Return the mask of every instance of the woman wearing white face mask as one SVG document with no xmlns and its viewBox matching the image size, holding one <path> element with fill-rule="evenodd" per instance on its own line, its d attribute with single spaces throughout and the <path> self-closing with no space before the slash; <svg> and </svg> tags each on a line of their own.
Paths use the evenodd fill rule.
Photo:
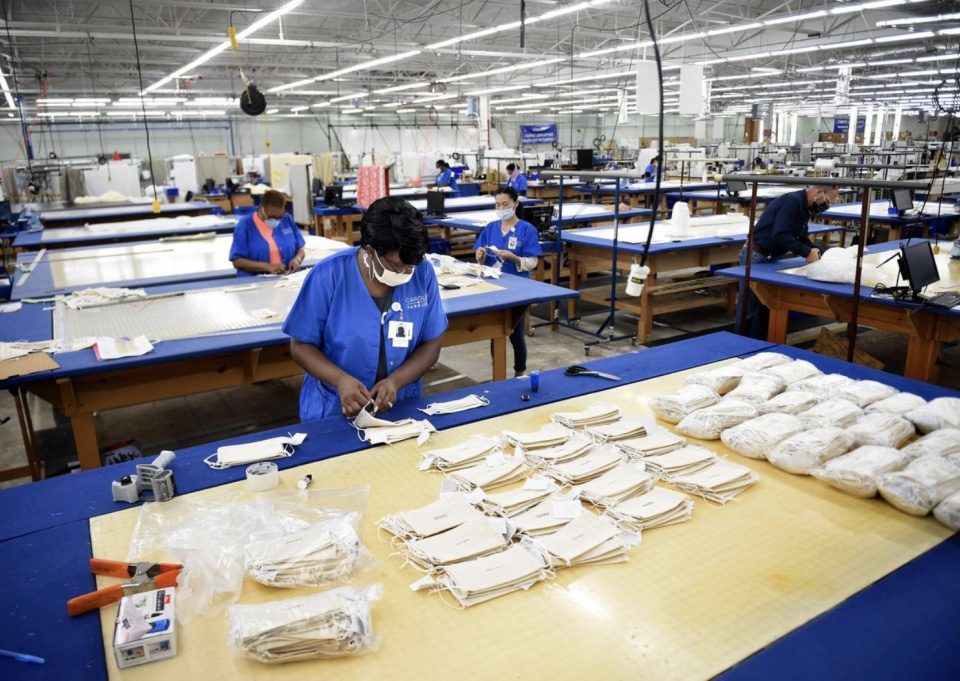
<svg viewBox="0 0 960 681">
<path fill-rule="evenodd" d="M 390 409 L 397 400 L 421 396 L 421 377 L 439 359 L 441 336 L 448 326 L 433 268 L 424 258 L 430 241 L 419 213 L 400 197 L 385 197 L 370 204 L 361 223 L 361 246 L 332 255 L 315 266 L 305 281 L 282 330 L 291 337 L 291 355 L 307 371 L 300 397 L 300 418 L 305 421 L 340 414 L 353 416 L 372 401 L 375 413 Z"/>
<path fill-rule="evenodd" d="M 269 190 L 263 194 L 257 211 L 240 219 L 235 228 L 229 258 L 241 277 L 259 274 L 282 274 L 295 272 L 301 267 L 305 254 L 305 240 L 293 219 L 285 212 L 286 196 L 277 190 Z"/>
<path fill-rule="evenodd" d="M 494 196 L 498 220 L 488 224 L 477 238 L 474 245 L 478 262 L 487 265 L 501 263 L 503 272 L 529 278 L 532 270 L 536 268 L 538 260 L 542 253 L 536 228 L 530 223 L 518 218 L 516 213 L 520 198 L 512 187 L 501 187 Z M 526 372 L 526 345 L 524 333 L 526 312 L 524 312 L 509 338 L 514 351 L 514 365 L 515 375 L 520 376 Z"/>
</svg>

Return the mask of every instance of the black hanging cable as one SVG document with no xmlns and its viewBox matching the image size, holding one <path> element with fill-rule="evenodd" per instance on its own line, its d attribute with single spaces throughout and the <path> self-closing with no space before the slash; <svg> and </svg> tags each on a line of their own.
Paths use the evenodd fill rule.
<svg viewBox="0 0 960 681">
<path fill-rule="evenodd" d="M 640 267 L 646 267 L 660 200 L 661 179 L 664 167 L 664 95 L 662 61 L 658 42 L 654 29 L 648 0 L 643 0 L 647 26 L 653 46 L 657 68 L 659 91 L 658 153 L 659 161 L 656 171 L 655 186 L 650 223 L 641 258 Z M 638 91 L 637 96 L 641 96 Z"/>
<path fill-rule="evenodd" d="M 13 82 L 16 98 L 15 102 L 20 125 L 25 156 L 27 161 L 28 167 L 32 176 L 32 166 L 33 156 L 30 145 L 29 135 L 23 113 L 23 105 L 15 68 L 13 64 L 13 43 L 10 29 L 6 3 L 5 0 L 0 5 L 3 11 L 3 17 L 10 55 L 8 62 L 10 66 L 10 74 Z"/>
<path fill-rule="evenodd" d="M 150 168 L 150 176 L 154 199 L 154 209 L 156 210 L 159 205 L 159 198 L 157 193 L 150 141 L 150 136 L 147 118 L 145 102 L 143 96 L 144 89 L 142 75 L 142 69 L 135 23 L 133 0 L 129 0 L 132 31 L 134 43 L 139 85 L 139 94 L 146 138 L 146 143 L 148 155 L 148 161 Z"/>
<path fill-rule="evenodd" d="M 95 74 L 92 57 L 91 45 L 93 41 L 92 35 L 86 43 L 87 49 L 88 65 L 90 70 L 91 84 L 91 92 L 94 98 L 98 97 L 95 82 Z M 98 160 L 105 157 L 105 153 L 101 125 L 99 114 L 96 118 L 96 127 L 98 135 L 99 147 L 100 153 Z"/>
</svg>

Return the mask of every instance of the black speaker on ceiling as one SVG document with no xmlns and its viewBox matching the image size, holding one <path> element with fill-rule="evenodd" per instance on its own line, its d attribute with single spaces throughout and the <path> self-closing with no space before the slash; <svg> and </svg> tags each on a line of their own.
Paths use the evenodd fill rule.
<svg viewBox="0 0 960 681">
<path fill-rule="evenodd" d="M 265 97 L 257 88 L 256 86 L 251 83 L 246 86 L 240 97 L 240 108 L 246 115 L 255 116 L 262 114 L 265 110 L 267 105 Z"/>
</svg>

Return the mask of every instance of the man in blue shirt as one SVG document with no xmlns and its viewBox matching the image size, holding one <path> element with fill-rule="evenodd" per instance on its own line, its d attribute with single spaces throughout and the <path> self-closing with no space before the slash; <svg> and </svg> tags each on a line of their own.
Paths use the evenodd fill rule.
<svg viewBox="0 0 960 681">
<path fill-rule="evenodd" d="M 282 329 L 291 339 L 291 356 L 306 372 L 300 398 L 300 419 L 306 421 L 341 414 L 353 417 L 370 402 L 377 413 L 390 409 L 397 400 L 420 397 L 423 376 L 439 357 L 442 335 L 448 326 L 432 264 L 423 259 L 428 247 L 428 235 L 419 213 L 401 197 L 385 197 L 372 202 L 361 220 L 361 246 L 338 253 L 318 263 L 307 277 Z"/>
<path fill-rule="evenodd" d="M 478 236 L 474 245 L 477 261 L 484 265 L 492 265 L 502 263 L 502 272 L 529 278 L 532 270 L 536 267 L 542 252 L 537 231 L 531 223 L 519 219 L 516 213 L 519 202 L 518 194 L 512 187 L 501 187 L 494 196 L 496 213 L 499 219 L 488 224 Z M 526 370 L 527 349 L 525 339 L 525 319 L 528 312 L 524 311 L 509 338 L 514 352 L 514 368 L 516 376 L 522 376 Z"/>
<path fill-rule="evenodd" d="M 509 175 L 506 186 L 515 190 L 518 195 L 526 195 L 528 187 L 527 179 L 525 175 L 522 174 L 514 163 L 510 163 L 505 167 Z"/>
<path fill-rule="evenodd" d="M 820 252 L 808 238 L 808 222 L 812 215 L 826 211 L 838 198 L 838 192 L 834 187 L 814 186 L 807 189 L 784 194 L 767 205 L 754 225 L 752 263 L 776 262 L 788 253 L 806 258 L 808 263 L 818 260 Z M 745 287 L 741 285 L 739 294 L 735 323 L 737 332 L 758 339 L 767 339 L 769 312 L 752 292 L 745 291 Z M 740 329 L 741 306 L 745 296 L 747 307 L 746 329 Z M 742 266 L 746 262 L 747 250 L 745 245 L 740 254 L 739 261 Z"/>
<path fill-rule="evenodd" d="M 451 167 L 443 160 L 441 159 L 436 162 L 436 167 L 438 174 L 434 185 L 439 188 L 444 187 L 448 187 L 452 190 L 456 190 L 456 179 Z"/>
<path fill-rule="evenodd" d="M 240 276 L 250 276 L 258 274 L 284 274 L 299 270 L 305 256 L 305 240 L 293 218 L 285 212 L 286 197 L 281 191 L 269 190 L 263 194 L 257 211 L 242 217 L 235 226 L 229 258 Z"/>
</svg>

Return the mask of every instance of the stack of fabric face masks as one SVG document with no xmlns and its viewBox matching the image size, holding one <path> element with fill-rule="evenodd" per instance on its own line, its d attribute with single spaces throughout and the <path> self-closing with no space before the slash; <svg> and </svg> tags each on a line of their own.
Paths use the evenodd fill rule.
<svg viewBox="0 0 960 681">
<path fill-rule="evenodd" d="M 820 428 L 833 426 L 843 428 L 851 425 L 863 415 L 862 410 L 850 401 L 839 399 L 830 399 L 796 415 L 801 419 L 806 428 Z"/>
<path fill-rule="evenodd" d="M 643 464 L 633 463 L 623 463 L 577 488 L 581 499 L 601 508 L 607 508 L 631 497 L 644 494 L 650 491 L 656 483 L 656 477 L 645 471 Z"/>
<path fill-rule="evenodd" d="M 558 488 L 555 482 L 543 476 L 533 476 L 525 481 L 523 486 L 517 489 L 488 495 L 485 494 L 479 503 L 484 512 L 503 517 L 512 517 L 535 506 L 556 492 Z"/>
<path fill-rule="evenodd" d="M 912 460 L 924 456 L 931 455 L 944 456 L 951 454 L 960 453 L 960 430 L 956 429 L 947 428 L 937 430 L 921 437 L 903 448 L 902 452 Z"/>
<path fill-rule="evenodd" d="M 960 490 L 960 467 L 946 458 L 935 456 L 924 456 L 913 461 L 900 471 L 880 475 L 877 481 L 879 492 L 890 504 L 907 513 L 919 516 L 927 515 L 940 503 L 948 497 Z"/>
<path fill-rule="evenodd" d="M 661 455 L 644 457 L 644 463 L 647 470 L 660 478 L 669 482 L 676 476 L 696 471 L 710 465 L 717 460 L 717 455 L 710 450 L 696 445 L 688 445 Z"/>
<path fill-rule="evenodd" d="M 627 499 L 606 510 L 606 514 L 621 527 L 635 532 L 687 521 L 692 517 L 694 503 L 687 495 L 676 491 L 657 486 L 653 488 L 645 494 Z"/>
<path fill-rule="evenodd" d="M 807 475 L 811 469 L 850 450 L 855 442 L 853 436 L 840 428 L 831 427 L 806 430 L 786 439 L 768 453 L 767 458 L 774 466 L 789 473 Z"/>
<path fill-rule="evenodd" d="M 472 394 L 459 399 L 445 402 L 434 402 L 419 410 L 429 415 L 448 414 L 486 406 L 490 404 L 488 398 Z"/>
<path fill-rule="evenodd" d="M 474 466 L 485 460 L 486 456 L 498 450 L 499 444 L 498 439 L 480 436 L 474 436 L 460 444 L 447 448 L 431 450 L 424 453 L 421 461 L 417 467 L 422 470 L 436 469 L 442 471 L 451 471 Z"/>
<path fill-rule="evenodd" d="M 897 390 L 887 385 L 871 380 L 852 381 L 839 387 L 835 394 L 837 398 L 848 400 L 861 408 L 865 408 L 874 403 L 891 397 L 897 394 Z"/>
<path fill-rule="evenodd" d="M 912 423 L 899 416 L 879 412 L 867 413 L 851 426 L 847 428 L 847 432 L 854 436 L 854 444 L 858 446 L 867 445 L 874 445 L 892 447 L 900 447 L 915 434 L 915 429 Z"/>
<path fill-rule="evenodd" d="M 644 437 L 650 424 L 637 418 L 624 418 L 605 424 L 587 427 L 584 432 L 597 443 L 602 444 L 634 438 Z"/>
<path fill-rule="evenodd" d="M 764 369 L 760 372 L 768 375 L 777 377 L 785 387 L 802 380 L 805 380 L 821 374 L 821 371 L 811 363 L 805 360 L 795 360 L 795 361 L 784 363 Z"/>
<path fill-rule="evenodd" d="M 558 445 L 567 441 L 573 433 L 568 429 L 556 424 L 551 423 L 533 432 L 527 432 L 503 431 L 502 435 L 510 445 L 524 450 L 528 450 Z"/>
<path fill-rule="evenodd" d="M 781 353 L 767 352 L 760 352 L 739 361 L 734 366 L 743 369 L 744 373 L 758 371 L 781 364 L 792 362 L 793 359 Z"/>
<path fill-rule="evenodd" d="M 820 374 L 796 382 L 790 385 L 788 390 L 799 390 L 815 394 L 822 400 L 832 399 L 838 396 L 839 391 L 855 380 L 839 374 Z"/>
<path fill-rule="evenodd" d="M 379 641 L 372 627 L 370 612 L 371 603 L 381 597 L 382 586 L 378 584 L 362 588 L 339 588 L 309 596 L 252 605 L 233 605 L 228 611 L 228 641 L 235 650 L 247 657 L 266 663 L 278 663 L 318 658 L 352 655 L 374 649 Z"/>
<path fill-rule="evenodd" d="M 803 431 L 804 427 L 800 419 L 795 416 L 779 413 L 769 413 L 755 418 L 723 431 L 721 435 L 722 442 L 735 452 L 747 457 L 757 459 L 765 459 L 767 453 L 786 439 Z"/>
<path fill-rule="evenodd" d="M 674 476 L 670 481 L 673 485 L 686 492 L 700 496 L 705 499 L 721 503 L 731 500 L 751 485 L 758 481 L 758 476 L 748 467 L 726 461 L 717 461 L 709 466 L 693 472 Z"/>
<path fill-rule="evenodd" d="M 520 590 L 525 590 L 552 575 L 549 565 L 537 553 L 519 545 L 515 545 L 502 552 L 468 561 L 442 567 L 435 580 L 436 590 L 444 590 L 453 595 L 462 607 L 469 607 Z"/>
<path fill-rule="evenodd" d="M 749 402 L 757 406 L 770 399 L 779 393 L 784 389 L 784 383 L 780 378 L 774 375 L 760 372 L 746 373 L 741 379 L 737 387 L 726 394 L 725 400 L 735 399 Z"/>
<path fill-rule="evenodd" d="M 545 474 L 564 484 L 579 485 L 593 479 L 614 468 L 624 460 L 624 455 L 618 448 L 611 446 L 594 446 L 585 454 L 569 461 L 548 465 L 542 470 Z"/>
<path fill-rule="evenodd" d="M 525 538 L 522 543 L 535 547 L 546 555 L 554 568 L 567 567 L 595 564 L 608 564 L 629 561 L 628 547 L 622 535 L 621 530 L 608 520 L 589 512 L 585 512 L 555 532 L 547 535 Z"/>
<path fill-rule="evenodd" d="M 574 459 L 584 454 L 593 447 L 593 442 L 589 437 L 577 433 L 564 443 L 550 447 L 528 450 L 518 450 L 529 465 L 540 468 Z"/>
<path fill-rule="evenodd" d="M 878 412 L 887 413 L 902 416 L 911 411 L 925 405 L 926 401 L 922 398 L 911 393 L 897 393 L 870 403 L 865 409 L 866 413 Z"/>
<path fill-rule="evenodd" d="M 505 457 L 501 454 L 488 455 L 486 462 L 467 468 L 460 469 L 450 473 L 449 479 L 453 481 L 461 491 L 467 491 L 479 488 L 486 490 L 504 486 L 522 480 L 529 469 L 524 463 L 523 457 L 517 455 L 509 457 Z"/>
<path fill-rule="evenodd" d="M 552 421 L 568 428 L 575 429 L 583 428 L 611 422 L 620 418 L 621 412 L 619 408 L 614 405 L 601 403 L 579 412 L 561 412 L 551 415 Z"/>
<path fill-rule="evenodd" d="M 711 406 L 720 400 L 720 396 L 705 386 L 699 385 L 688 385 L 670 394 L 654 397 L 649 400 L 648 405 L 658 418 L 669 423 L 675 424 L 682 420 L 684 416 L 696 410 Z"/>
<path fill-rule="evenodd" d="M 922 406 L 907 413 L 906 418 L 912 422 L 920 433 L 925 434 L 937 430 L 947 428 L 960 428 L 960 398 L 942 397 L 937 398 Z"/>
<path fill-rule="evenodd" d="M 496 525 L 494 519 L 481 517 L 470 520 L 450 530 L 426 538 L 409 540 L 404 545 L 404 552 L 408 560 L 417 567 L 427 572 L 433 572 L 441 566 L 461 562 L 500 551 L 507 546 L 509 538 Z M 502 519 L 499 523 L 503 525 Z"/>
<path fill-rule="evenodd" d="M 822 399 L 816 394 L 799 390 L 789 390 L 775 396 L 758 406 L 758 414 L 763 415 L 770 413 L 778 413 L 796 415 L 817 405 Z"/>
<path fill-rule="evenodd" d="M 736 365 L 729 365 L 715 368 L 707 371 L 694 374 L 685 378 L 685 383 L 693 385 L 700 385 L 706 387 L 719 395 L 723 395 L 737 387 L 741 378 L 745 372 L 744 369 Z"/>
<path fill-rule="evenodd" d="M 901 469 L 909 462 L 909 458 L 900 451 L 891 447 L 868 445 L 856 449 L 811 469 L 810 474 L 847 493 L 857 497 L 866 498 L 875 496 L 877 492 L 877 480 L 880 475 Z"/>
<path fill-rule="evenodd" d="M 460 494 L 450 494 L 442 497 L 436 501 L 423 507 L 388 515 L 379 521 L 379 527 L 402 539 L 420 538 L 428 537 L 453 528 L 473 519 L 482 518 L 482 514 L 475 508 Z"/>
<path fill-rule="evenodd" d="M 288 457 L 293 455 L 295 447 L 300 445 L 307 437 L 305 433 L 299 433 L 289 436 L 271 438 L 264 440 L 236 445 L 222 446 L 217 449 L 216 453 L 205 458 L 204 462 L 213 469 L 224 469 L 232 466 L 252 464 L 256 462 Z"/>
<path fill-rule="evenodd" d="M 307 529 L 277 538 L 252 541 L 245 548 L 245 564 L 248 574 L 261 584 L 280 587 L 320 586 L 347 579 L 356 571 L 363 548 L 355 529 L 359 514 L 349 514 L 349 516 L 318 524 Z"/>
<path fill-rule="evenodd" d="M 352 422 L 354 427 L 358 430 L 361 440 L 374 444 L 391 444 L 412 438 L 417 438 L 418 444 L 422 445 L 436 429 L 428 420 L 405 419 L 398 421 L 392 421 L 378 418 L 368 411 L 366 406 Z"/>
<path fill-rule="evenodd" d="M 758 415 L 754 404 L 744 400 L 727 397 L 717 404 L 687 414 L 676 426 L 677 430 L 684 435 L 703 440 L 714 440 L 719 438 L 722 431 L 737 425 Z"/>
<path fill-rule="evenodd" d="M 684 446 L 686 442 L 683 438 L 665 429 L 658 428 L 648 432 L 646 436 L 617 442 L 617 446 L 629 456 L 633 458 L 640 458 L 648 456 L 659 456 Z"/>
<path fill-rule="evenodd" d="M 554 532 L 585 512 L 583 507 L 578 500 L 569 498 L 559 493 L 554 493 L 533 507 L 511 518 L 511 521 L 520 533 L 533 536 Z"/>
</svg>

